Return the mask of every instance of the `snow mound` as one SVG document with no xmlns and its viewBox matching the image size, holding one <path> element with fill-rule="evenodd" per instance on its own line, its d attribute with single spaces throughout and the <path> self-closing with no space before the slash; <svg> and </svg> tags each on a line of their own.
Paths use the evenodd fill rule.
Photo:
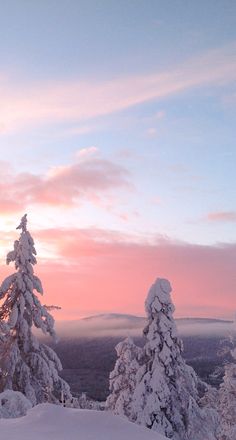
<svg viewBox="0 0 236 440">
<path fill-rule="evenodd" d="M 1 393 L 0 394 L 0 418 L 11 418 L 20 417 L 26 414 L 29 409 L 33 407 L 30 401 L 20 392 L 9 390 L 7 390 Z"/>
<path fill-rule="evenodd" d="M 74 440 L 167 440 L 166 437 L 132 423 L 120 417 L 115 416 L 108 412 L 64 408 L 60 406 L 51 404 L 40 404 L 29 410 L 26 416 L 16 419 L 0 419 L 0 426 L 1 440 L 41 440 L 44 438 L 48 440 L 63 440 L 67 439 Z"/>
</svg>

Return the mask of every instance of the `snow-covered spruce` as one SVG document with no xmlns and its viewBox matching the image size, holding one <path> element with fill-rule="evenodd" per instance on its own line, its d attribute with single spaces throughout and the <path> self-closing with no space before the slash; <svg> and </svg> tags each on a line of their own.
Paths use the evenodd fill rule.
<svg viewBox="0 0 236 440">
<path fill-rule="evenodd" d="M 236 348 L 230 352 L 234 361 L 225 365 L 225 372 L 222 383 L 219 390 L 219 407 L 220 425 L 220 429 L 219 440 L 236 440 Z"/>
<path fill-rule="evenodd" d="M 115 348 L 118 356 L 114 369 L 110 374 L 110 379 L 109 384 L 110 394 L 107 399 L 106 404 L 106 408 L 113 411 L 117 415 L 123 415 L 131 419 L 131 406 L 132 398 L 136 384 L 136 375 L 140 364 L 139 364 L 143 351 L 141 348 L 136 346 L 130 337 L 119 343 Z"/>
<path fill-rule="evenodd" d="M 54 320 L 45 306 L 41 305 L 36 293 L 44 294 L 40 279 L 34 275 L 33 267 L 36 263 L 34 242 L 27 228 L 27 218 L 24 214 L 17 229 L 21 229 L 19 240 L 14 241 L 14 250 L 7 254 L 7 265 L 11 262 L 15 263 L 16 272 L 5 279 L 0 288 L 0 298 L 3 302 L 0 308 L 0 320 L 4 333 L 0 342 L 0 391 L 8 390 L 20 391 L 31 401 L 32 405 L 43 402 L 58 402 L 62 392 L 66 399 L 71 399 L 70 389 L 68 384 L 59 377 L 58 373 L 62 368 L 61 363 L 55 352 L 48 346 L 39 342 L 32 332 L 33 325 L 55 339 Z"/>
<path fill-rule="evenodd" d="M 137 373 L 137 385 L 134 391 L 133 398 L 131 419 L 175 440 L 203 440 L 215 439 L 214 433 L 216 420 L 214 411 L 201 409 L 198 403 L 199 398 L 198 391 L 198 379 L 193 369 L 185 363 L 182 357 L 182 343 L 178 336 L 176 326 L 173 318 L 174 306 L 170 298 L 171 288 L 169 281 L 164 279 L 157 279 L 150 289 L 145 304 L 148 320 L 148 324 L 144 331 L 146 342 L 144 349 L 145 361 Z"/>
</svg>

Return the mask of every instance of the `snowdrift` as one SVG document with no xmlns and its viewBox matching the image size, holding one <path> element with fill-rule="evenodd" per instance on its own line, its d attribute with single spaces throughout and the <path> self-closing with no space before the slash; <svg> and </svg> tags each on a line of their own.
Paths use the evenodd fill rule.
<svg viewBox="0 0 236 440">
<path fill-rule="evenodd" d="M 50 404 L 40 404 L 29 410 L 26 416 L 15 419 L 0 419 L 0 436 L 1 440 L 40 440 L 44 439 L 51 440 L 146 440 L 167 440 L 166 437 L 129 422 L 122 418 L 115 416 L 108 412 L 72 409 Z"/>
</svg>

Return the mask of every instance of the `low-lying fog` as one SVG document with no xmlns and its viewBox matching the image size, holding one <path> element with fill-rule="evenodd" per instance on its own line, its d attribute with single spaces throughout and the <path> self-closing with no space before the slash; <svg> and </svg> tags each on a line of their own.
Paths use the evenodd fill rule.
<svg viewBox="0 0 236 440">
<path fill-rule="evenodd" d="M 115 337 L 120 336 L 124 337 L 129 336 L 142 336 L 142 331 L 146 324 L 146 318 L 129 315 L 109 314 L 104 314 L 72 321 L 56 321 L 56 330 L 59 337 L 81 338 L 82 337 Z M 176 322 L 180 335 L 187 336 L 191 336 L 195 335 L 204 336 L 216 335 L 223 336 L 233 332 L 236 328 L 235 323 L 231 321 L 203 318 L 182 318 L 180 319 L 176 319 Z"/>
</svg>

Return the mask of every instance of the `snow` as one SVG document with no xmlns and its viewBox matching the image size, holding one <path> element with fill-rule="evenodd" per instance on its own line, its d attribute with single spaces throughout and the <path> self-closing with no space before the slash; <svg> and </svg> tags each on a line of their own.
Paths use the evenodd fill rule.
<svg viewBox="0 0 236 440">
<path fill-rule="evenodd" d="M 45 438 L 48 440 L 64 440 L 68 438 L 70 440 L 167 440 L 165 437 L 150 430 L 132 423 L 120 417 L 115 416 L 108 412 L 65 408 L 58 405 L 48 404 L 40 404 L 29 410 L 26 416 L 16 419 L 0 419 L 0 432 L 1 440 L 41 440 Z"/>
</svg>

